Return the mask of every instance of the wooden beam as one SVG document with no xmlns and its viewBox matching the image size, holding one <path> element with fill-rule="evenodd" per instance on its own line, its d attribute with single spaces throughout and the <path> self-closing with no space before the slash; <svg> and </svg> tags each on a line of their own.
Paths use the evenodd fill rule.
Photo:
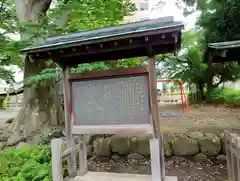
<svg viewBox="0 0 240 181">
<path fill-rule="evenodd" d="M 161 171 L 161 181 L 165 181 L 165 170 L 164 157 L 164 153 L 163 146 L 164 148 L 163 141 L 163 135 L 161 134 L 160 127 L 160 117 L 159 115 L 160 113 L 158 109 L 157 94 L 157 82 L 156 69 L 155 56 L 152 56 L 148 58 L 148 62 L 149 80 L 149 85 L 150 101 L 151 115 L 153 123 L 154 131 L 154 138 L 158 139 L 159 141 L 159 155 L 154 159 L 160 159 L 159 163 L 160 163 L 159 168 Z M 153 53 L 150 46 L 149 48 L 149 53 L 150 55 Z"/>
<path fill-rule="evenodd" d="M 123 38 L 116 41 L 117 40 L 111 40 L 105 41 L 101 40 L 100 42 L 95 42 L 87 44 L 79 44 L 69 47 L 67 47 L 63 49 L 55 49 L 38 53 L 34 53 L 30 55 L 36 59 L 43 59 L 52 58 L 57 60 L 68 57 L 81 56 L 99 53 L 104 53 L 112 51 L 127 50 L 145 46 L 147 44 L 145 43 L 150 44 L 156 46 L 164 46 L 162 45 L 168 46 L 168 44 L 180 44 L 180 39 L 178 38 L 173 37 L 173 33 L 174 34 L 178 37 L 182 34 L 178 31 L 172 31 L 168 32 L 160 32 L 149 35 L 138 36 L 136 37 Z M 147 36 L 147 40 L 146 42 L 146 38 Z M 51 53 L 50 55 L 48 54 Z"/>
<path fill-rule="evenodd" d="M 67 140 L 67 148 L 68 148 L 72 151 L 67 160 L 68 164 L 68 170 L 70 177 L 72 177 L 76 176 L 76 158 L 74 148 L 74 139 L 72 135 L 72 130 L 73 120 L 71 120 L 70 106 L 71 106 L 70 94 L 69 75 L 70 67 L 69 69 L 68 67 L 63 69 L 63 74 L 64 82 L 63 86 L 64 96 L 64 104 L 65 122 L 65 128 Z"/>
<path fill-rule="evenodd" d="M 124 68 L 112 69 L 96 72 L 77 73 L 70 73 L 69 76 L 69 80 L 73 81 L 77 81 L 89 79 L 101 79 L 107 77 L 111 78 L 115 78 L 117 76 L 130 76 L 134 74 L 135 75 L 139 74 L 140 75 L 147 75 L 145 74 L 149 72 L 148 71 L 146 67 L 137 67 L 133 68 Z"/>
<path fill-rule="evenodd" d="M 79 162 L 78 176 L 83 176 L 88 172 L 87 155 L 87 142 L 86 135 L 81 134 L 81 135 L 78 136 L 79 150 L 77 153 L 78 155 L 78 164 Z"/>
<path fill-rule="evenodd" d="M 52 161 L 52 173 L 53 181 L 63 181 L 62 168 L 62 140 L 61 138 L 59 139 L 55 139 L 51 140 L 51 145 Z"/>
<path fill-rule="evenodd" d="M 95 125 L 89 126 L 91 125 L 85 126 L 80 126 L 74 125 L 73 128 L 73 134 L 77 135 L 82 134 L 123 134 L 142 133 L 153 133 L 153 129 L 152 125 L 144 124 L 135 125 L 137 124 L 130 124 L 128 125 Z"/>
</svg>

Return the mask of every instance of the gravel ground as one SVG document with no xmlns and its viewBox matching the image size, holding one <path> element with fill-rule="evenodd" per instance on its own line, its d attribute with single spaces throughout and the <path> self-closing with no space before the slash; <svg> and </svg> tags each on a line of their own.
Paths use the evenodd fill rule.
<svg viewBox="0 0 240 181">
<path fill-rule="evenodd" d="M 227 108 L 223 106 L 203 105 L 192 105 L 190 108 L 190 115 L 185 115 L 181 113 L 181 105 L 170 104 L 168 105 L 159 104 L 159 112 L 171 112 L 176 113 L 175 116 L 160 116 L 161 120 L 161 125 L 164 127 L 170 128 L 170 130 L 177 131 L 196 130 L 206 132 L 212 132 L 220 130 L 230 129 L 235 130 L 240 130 L 240 109 L 234 108 L 236 109 Z M 167 175 L 178 176 L 179 181 L 225 181 L 227 176 L 226 164 L 224 162 L 220 162 L 216 160 L 209 160 L 205 162 L 201 163 L 194 162 L 190 157 L 189 159 L 176 157 L 172 157 L 166 160 L 166 171 Z M 89 170 L 96 171 L 121 172 L 130 173 L 150 174 L 150 164 L 149 160 L 144 160 L 140 163 L 130 162 L 123 159 L 116 162 L 109 160 L 103 160 L 99 163 L 97 159 L 91 158 L 89 162 Z M 8 119 L 16 116 L 18 110 L 11 109 L 9 110 L 0 110 L 0 129 L 5 127 L 7 125 L 3 123 Z"/>
<path fill-rule="evenodd" d="M 225 181 L 227 177 L 226 163 L 221 161 L 213 160 L 207 160 L 203 162 L 194 162 L 190 157 L 189 159 L 181 157 L 172 157 L 165 160 L 166 175 L 173 176 L 178 176 L 178 181 Z M 143 160 L 139 162 L 133 161 L 129 161 L 122 159 L 116 161 L 110 160 L 101 160 L 101 162 L 95 158 L 91 158 L 89 161 L 89 171 L 97 171 L 102 172 L 100 171 L 113 172 L 121 173 L 146 174 L 151 174 L 150 162 L 149 159 Z"/>
<path fill-rule="evenodd" d="M 240 112 L 239 114 L 240 109 L 238 108 L 227 108 L 223 106 L 218 106 L 202 104 L 198 105 L 191 105 L 189 109 L 190 109 L 190 114 L 182 114 L 181 111 L 181 105 L 177 104 L 159 104 L 159 111 L 164 113 L 165 112 L 175 113 L 177 115 L 175 116 L 162 116 L 160 113 L 160 117 L 161 125 L 164 126 L 168 127 L 172 129 L 181 130 L 196 130 L 206 132 L 211 132 L 216 130 L 235 129 L 240 130 Z"/>
</svg>

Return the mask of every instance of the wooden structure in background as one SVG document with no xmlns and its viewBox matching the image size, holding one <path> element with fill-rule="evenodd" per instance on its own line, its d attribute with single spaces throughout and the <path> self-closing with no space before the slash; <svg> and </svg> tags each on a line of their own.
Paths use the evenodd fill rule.
<svg viewBox="0 0 240 181">
<path fill-rule="evenodd" d="M 111 134 L 126 134 L 152 132 L 154 137 L 150 142 L 152 167 L 152 181 L 157 181 L 174 180 L 173 178 L 165 177 L 164 159 L 163 150 L 163 138 L 160 129 L 160 124 L 157 100 L 157 85 L 155 61 L 154 55 L 164 53 L 176 52 L 180 48 L 181 42 L 181 31 L 184 25 L 180 22 L 174 22 L 172 17 L 167 17 L 158 19 L 106 28 L 60 36 L 47 38 L 44 44 L 34 47 L 24 49 L 20 52 L 35 61 L 41 61 L 51 59 L 60 65 L 63 69 L 64 85 L 65 123 L 67 138 L 67 150 L 63 153 L 68 156 L 68 171 L 71 178 L 77 176 L 76 161 L 76 151 L 79 150 L 80 168 L 79 179 L 84 181 L 88 179 L 86 154 L 86 141 L 83 135 L 88 134 L 110 133 Z M 129 68 L 88 73 L 72 73 L 71 68 L 79 64 L 135 57 L 148 56 L 148 67 Z M 141 120 L 138 115 L 128 114 L 121 114 L 127 118 L 116 117 L 118 118 L 109 122 L 110 108 L 115 106 L 122 109 L 129 105 L 134 114 L 139 114 L 142 110 L 142 116 L 146 118 Z M 120 100 L 121 96 L 117 96 L 118 91 L 116 89 L 117 85 L 121 91 L 125 90 L 134 94 L 142 101 L 143 109 L 140 105 L 133 108 L 131 101 L 134 101 L 132 95 L 126 97 L 124 101 Z M 96 90 L 96 96 L 102 97 L 103 106 L 96 109 L 91 107 L 89 104 L 99 105 L 100 100 L 87 98 L 87 96 L 82 96 L 83 92 L 92 90 Z M 73 135 L 77 135 L 79 138 L 80 148 L 76 150 L 75 145 Z M 143 95 L 138 94 L 136 81 L 139 81 L 138 85 L 143 88 Z M 85 104 L 80 109 L 86 109 L 85 114 L 78 114 L 80 104 Z M 61 170 L 53 168 L 55 178 L 60 179 L 57 174 Z M 99 114 L 99 123 L 94 116 L 88 116 L 91 114 Z M 101 173 L 94 173 L 96 179 L 100 178 Z M 56 142 L 53 150 L 59 149 L 59 144 Z M 58 150 L 58 158 L 63 157 Z M 133 180 L 134 175 L 131 175 L 128 180 Z M 59 161 L 53 161 L 55 163 L 60 165 Z M 91 108 L 89 113 L 86 108 Z M 107 105 L 105 101 L 112 106 Z M 121 176 L 118 175 L 119 181 Z M 107 96 L 103 95 L 107 92 Z M 113 176 L 111 179 L 117 178 Z M 93 80 L 96 83 L 92 84 Z"/>
<path fill-rule="evenodd" d="M 240 46 L 240 40 L 235 40 L 237 41 L 232 41 L 213 43 L 209 43 L 205 54 L 205 58 L 204 60 L 206 61 L 210 59 L 211 63 L 221 63 L 233 61 L 238 61 L 239 65 L 240 63 L 240 58 L 239 54 Z"/>
</svg>

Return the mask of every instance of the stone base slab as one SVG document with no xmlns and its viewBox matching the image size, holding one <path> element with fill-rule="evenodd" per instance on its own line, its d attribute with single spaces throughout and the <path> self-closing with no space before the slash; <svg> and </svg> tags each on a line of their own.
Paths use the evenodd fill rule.
<svg viewBox="0 0 240 181">
<path fill-rule="evenodd" d="M 89 172 L 82 176 L 78 176 L 73 180 L 76 181 L 152 181 L 151 175 L 147 175 L 133 174 L 117 173 L 99 172 Z M 171 176 L 167 176 L 166 179 L 166 181 L 176 181 L 178 180 L 177 177 Z"/>
</svg>

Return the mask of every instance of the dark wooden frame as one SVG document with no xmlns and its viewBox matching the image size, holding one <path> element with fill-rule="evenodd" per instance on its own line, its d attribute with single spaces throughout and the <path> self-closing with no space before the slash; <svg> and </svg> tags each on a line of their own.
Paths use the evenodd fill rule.
<svg viewBox="0 0 240 181">
<path fill-rule="evenodd" d="M 112 77 L 113 78 L 125 76 L 139 75 L 143 75 L 147 73 L 148 73 L 147 67 L 137 67 L 133 68 L 124 68 L 112 69 L 96 72 L 77 73 L 70 73 L 69 76 L 69 81 L 71 82 L 75 81 L 90 80 L 96 80 L 101 79 L 108 78 Z"/>
<path fill-rule="evenodd" d="M 147 124 L 121 125 L 90 125 L 78 126 L 73 124 L 72 133 L 75 134 L 115 134 L 119 133 L 123 134 L 140 133 L 153 133 L 154 131 L 153 127 L 154 127 L 152 122 L 150 118 L 149 119 L 149 125 Z M 148 77 L 149 78 L 149 73 L 146 67 L 138 67 L 134 68 L 121 68 L 112 70 L 108 70 L 96 72 L 78 73 L 70 73 L 68 78 L 69 82 L 70 90 L 71 93 L 71 87 L 72 82 L 86 81 L 94 80 L 113 79 L 123 77 L 132 77 L 141 76 L 143 75 Z M 70 94 L 70 100 L 69 105 L 73 105 L 72 101 L 72 97 Z M 150 93 L 149 83 L 149 80 L 148 81 L 148 89 Z M 73 107 L 71 110 L 71 114 L 75 114 L 73 112 L 72 113 Z M 150 106 L 150 102 L 149 101 L 149 107 L 152 107 Z M 149 95 L 149 99 L 150 101 L 150 97 Z M 71 121 L 75 122 L 73 117 L 74 120 Z"/>
</svg>

